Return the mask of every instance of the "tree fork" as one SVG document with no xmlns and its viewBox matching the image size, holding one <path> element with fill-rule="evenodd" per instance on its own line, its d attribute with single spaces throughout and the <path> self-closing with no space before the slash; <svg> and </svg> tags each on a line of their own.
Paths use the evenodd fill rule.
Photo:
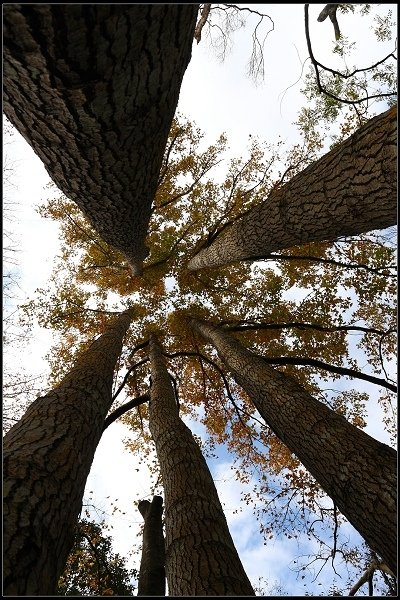
<svg viewBox="0 0 400 600">
<path fill-rule="evenodd" d="M 246 349 L 233 337 L 217 328 L 197 319 L 191 319 L 192 327 L 217 349 L 219 355 L 237 382 L 246 392 L 267 424 L 282 441 L 299 459 L 334 502 L 342 513 L 364 538 L 371 548 L 377 552 L 395 573 L 397 567 L 397 505 L 397 452 L 385 444 L 379 442 L 350 423 L 313 397 L 291 377 L 272 368 L 260 357 Z"/>
<path fill-rule="evenodd" d="M 134 312 L 130 307 L 108 326 L 106 330 L 76 361 L 75 365 L 58 386 L 44 396 L 35 400 L 18 423 L 5 435 L 3 444 L 4 460 L 4 538 L 4 595 L 54 596 L 58 579 L 62 572 L 73 541 L 74 531 L 82 504 L 83 493 L 96 448 L 102 434 L 104 420 L 111 405 L 113 373 L 117 359 L 121 352 L 123 338 L 132 320 Z"/>
<path fill-rule="evenodd" d="M 150 390 L 151 400 L 149 406 L 149 427 L 155 443 L 163 481 L 165 500 L 166 566 L 169 594 L 173 596 L 255 596 L 254 592 L 241 563 L 229 531 L 226 520 L 213 480 L 205 460 L 189 429 L 180 418 L 171 382 L 160 348 L 154 336 L 150 340 L 149 354 L 151 365 L 152 384 Z"/>
</svg>

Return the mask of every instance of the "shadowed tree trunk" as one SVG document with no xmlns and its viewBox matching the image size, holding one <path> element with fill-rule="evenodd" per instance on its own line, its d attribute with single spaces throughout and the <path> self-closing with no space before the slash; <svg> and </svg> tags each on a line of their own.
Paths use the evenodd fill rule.
<svg viewBox="0 0 400 600">
<path fill-rule="evenodd" d="M 163 501 L 162 497 L 158 496 L 154 496 L 152 502 L 145 500 L 139 502 L 138 508 L 145 521 L 143 533 L 143 537 L 142 552 L 138 584 L 138 596 L 165 596 L 165 544 L 162 521 Z"/>
<path fill-rule="evenodd" d="M 280 188 L 272 192 L 268 198 L 219 234 L 209 246 L 199 251 L 189 262 L 188 268 L 194 270 L 205 267 L 217 266 L 246 259 L 255 260 L 268 256 L 272 252 L 314 241 L 333 240 L 341 236 L 350 236 L 377 229 L 384 229 L 397 223 L 397 106 L 369 121 L 348 139 L 302 171 Z"/>
<path fill-rule="evenodd" d="M 140 274 L 147 252 L 144 242 L 166 141 L 177 104 L 183 76 L 190 59 L 198 4 L 132 4 L 7 4 L 3 11 L 3 111 L 39 156 L 50 176 L 60 189 L 76 203 L 102 238 L 125 255 L 135 274 Z"/>
<path fill-rule="evenodd" d="M 192 319 L 192 326 L 217 349 L 219 355 L 237 382 L 251 398 L 260 414 L 273 431 L 300 460 L 341 511 L 375 551 L 380 555 L 393 571 L 397 569 L 396 552 L 397 511 L 396 506 L 397 488 L 396 484 L 397 454 L 395 450 L 371 437 L 351 424 L 342 417 L 314 398 L 292 378 L 270 367 L 262 358 L 247 350 L 232 336 L 204 322 Z"/>
<path fill-rule="evenodd" d="M 166 568 L 169 594 L 173 596 L 251 596 L 255 595 L 233 543 L 214 483 L 205 460 L 190 431 L 180 418 L 176 399 L 160 348 L 152 336 L 149 353 L 152 379 L 149 419 L 150 430 L 155 443 L 165 494 Z"/>
<path fill-rule="evenodd" d="M 120 315 L 77 361 L 69 373 L 56 388 L 33 402 L 19 422 L 5 435 L 3 443 L 4 495 L 3 566 L 5 595 L 54 595 L 58 579 L 62 572 L 71 547 L 78 516 L 81 509 L 83 493 L 96 448 L 102 434 L 104 420 L 112 402 L 112 385 L 115 363 L 121 351 L 123 338 L 133 317 L 132 307 Z"/>
</svg>

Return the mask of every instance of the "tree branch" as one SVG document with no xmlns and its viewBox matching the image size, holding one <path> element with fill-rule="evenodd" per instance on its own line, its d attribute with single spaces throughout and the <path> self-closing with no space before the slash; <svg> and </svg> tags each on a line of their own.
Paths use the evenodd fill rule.
<svg viewBox="0 0 400 600">
<path fill-rule="evenodd" d="M 209 15 L 211 7 L 211 6 L 210 2 L 209 4 L 204 4 L 201 13 L 200 18 L 196 26 L 194 34 L 194 38 L 197 42 L 197 45 L 201 40 L 201 33 Z"/>
<path fill-rule="evenodd" d="M 382 269 L 395 268 L 395 266 L 384 267 L 380 268 L 374 268 L 364 264 L 352 263 L 345 263 L 331 259 L 327 259 L 306 255 L 296 255 L 274 254 L 273 253 L 263 256 L 251 257 L 252 261 L 255 257 L 259 260 L 286 260 L 290 261 L 299 260 L 305 260 L 338 266 L 349 269 L 363 269 L 380 276 L 388 276 L 397 277 L 397 274 L 389 273 L 391 272 L 381 273 Z"/>
<path fill-rule="evenodd" d="M 144 394 L 129 401 L 116 409 L 111 413 L 107 417 L 104 422 L 102 431 L 104 432 L 107 427 L 111 424 L 117 419 L 131 409 L 147 402 L 150 400 L 150 396 L 148 394 Z"/>
<path fill-rule="evenodd" d="M 311 61 L 313 65 L 316 77 L 317 85 L 319 92 L 339 102 L 351 105 L 361 104 L 363 102 L 376 98 L 392 97 L 396 93 L 383 93 L 372 95 L 368 95 L 362 98 L 355 100 L 348 100 L 337 96 L 329 92 L 321 83 L 320 75 L 318 67 L 320 67 L 326 71 L 343 78 L 348 78 L 359 72 L 364 72 L 372 69 L 381 64 L 391 57 L 396 58 L 392 53 L 390 54 L 384 59 L 369 67 L 362 69 L 357 69 L 349 74 L 344 74 L 325 66 L 315 59 L 312 48 L 309 29 L 309 5 L 307 2 L 304 6 L 305 16 L 305 32 L 308 50 Z"/>
<path fill-rule="evenodd" d="M 296 365 L 313 366 L 324 370 L 353 378 L 361 379 L 386 388 L 394 392 L 397 392 L 397 387 L 383 379 L 368 375 L 358 371 L 344 367 L 338 367 L 316 359 L 306 358 L 301 358 L 288 356 L 276 357 L 259 356 L 269 364 L 285 365 L 289 364 Z"/>
<path fill-rule="evenodd" d="M 395 333 L 396 329 L 391 329 L 385 332 L 381 330 L 359 326 L 352 325 L 334 326 L 323 326 L 316 323 L 293 322 L 281 323 L 271 323 L 257 322 L 241 321 L 233 322 L 223 321 L 219 323 L 219 325 L 230 331 L 234 331 L 239 332 L 249 330 L 255 330 L 282 329 L 297 328 L 301 330 L 310 329 L 326 332 L 351 331 L 357 331 L 365 333 L 378 334 L 376 335 L 385 336 L 391 333 Z"/>
</svg>

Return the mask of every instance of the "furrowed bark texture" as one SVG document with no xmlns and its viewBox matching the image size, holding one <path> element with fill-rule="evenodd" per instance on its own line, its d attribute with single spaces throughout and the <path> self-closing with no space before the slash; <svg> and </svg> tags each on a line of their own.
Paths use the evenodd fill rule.
<svg viewBox="0 0 400 600">
<path fill-rule="evenodd" d="M 342 417 L 314 398 L 292 378 L 270 367 L 263 359 L 244 348 L 236 339 L 212 326 L 203 322 L 192 320 L 193 327 L 207 340 L 212 343 L 237 382 L 248 394 L 262 417 L 275 433 L 300 460 L 335 503 L 340 510 L 370 545 L 395 572 L 397 567 L 396 556 L 396 536 L 397 520 L 396 497 L 396 470 L 397 454 L 395 450 L 371 437 L 348 422 Z"/>
<path fill-rule="evenodd" d="M 142 551 L 138 584 L 138 596 L 165 596 L 165 542 L 163 532 L 162 518 L 163 506 L 163 499 L 159 496 L 154 496 L 151 503 L 146 500 L 139 502 L 138 508 L 145 521 L 143 533 L 143 538 Z"/>
<path fill-rule="evenodd" d="M 74 530 L 81 507 L 84 489 L 96 448 L 101 436 L 104 420 L 112 401 L 112 384 L 114 367 L 122 347 L 122 341 L 132 319 L 133 313 L 131 308 L 120 315 L 77 361 L 69 373 L 58 386 L 46 395 L 35 400 L 21 419 L 5 436 L 3 442 L 4 464 L 4 522 L 3 541 L 4 595 L 55 595 L 56 584 L 63 569 L 73 541 Z"/>
<path fill-rule="evenodd" d="M 125 255 L 135 274 L 140 274 L 143 260 L 148 254 L 144 242 L 166 141 L 177 104 L 183 76 L 190 59 L 198 5 L 149 4 L 129 5 L 35 4 L 29 5 L 7 4 L 3 11 L 3 45 L 4 49 L 3 86 L 3 111 L 43 162 L 51 178 L 64 193 L 76 203 L 102 238 Z"/>
<path fill-rule="evenodd" d="M 188 268 L 193 270 L 205 267 L 217 266 L 241 260 L 262 258 L 275 251 L 310 242 L 336 239 L 341 236 L 350 236 L 377 229 L 384 229 L 397 223 L 397 106 L 372 119 L 347 140 L 297 175 L 279 189 L 272 192 L 267 199 L 218 235 L 212 243 L 197 254 L 189 261 Z"/>
<path fill-rule="evenodd" d="M 149 426 L 155 444 L 163 482 L 165 497 L 166 565 L 169 594 L 173 596 L 255 596 L 254 592 L 241 563 L 229 531 L 224 513 L 212 478 L 205 460 L 190 431 L 180 418 L 173 390 L 160 348 L 156 340 L 151 338 L 149 353 L 152 377 L 151 398 L 149 409 Z"/>
</svg>

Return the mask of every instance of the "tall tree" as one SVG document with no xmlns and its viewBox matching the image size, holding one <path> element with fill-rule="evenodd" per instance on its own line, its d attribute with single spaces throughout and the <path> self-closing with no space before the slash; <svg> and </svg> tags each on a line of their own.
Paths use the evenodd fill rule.
<svg viewBox="0 0 400 600">
<path fill-rule="evenodd" d="M 149 427 L 156 446 L 165 495 L 166 567 L 169 593 L 174 596 L 212 595 L 217 596 L 254 596 L 254 592 L 241 563 L 229 531 L 224 513 L 213 481 L 205 460 L 189 429 L 180 418 L 177 401 L 159 344 L 152 334 L 149 351 L 152 379 L 149 412 Z"/>
<path fill-rule="evenodd" d="M 189 262 L 188 268 L 193 270 L 205 267 L 210 267 L 247 259 L 255 260 L 267 256 L 272 252 L 313 241 L 334 240 L 341 236 L 349 236 L 377 229 L 384 229 L 397 223 L 397 106 L 370 120 L 345 141 L 294 177 L 286 184 L 272 191 L 268 198 L 240 218 L 231 226 L 213 234 L 212 243 L 199 251 Z"/>
<path fill-rule="evenodd" d="M 84 489 L 96 448 L 102 434 L 104 420 L 112 402 L 112 387 L 114 367 L 122 347 L 122 341 L 133 317 L 134 309 L 130 308 L 121 314 L 89 348 L 76 361 L 75 365 L 58 386 L 32 403 L 23 417 L 5 436 L 3 445 L 4 459 L 4 534 L 4 594 L 9 595 L 54 595 L 58 578 L 61 574 L 73 540 L 74 530 L 81 507 Z"/>
<path fill-rule="evenodd" d="M 190 305 L 190 313 L 207 318 L 205 307 L 230 327 L 240 326 L 240 338 L 261 354 L 267 350 L 270 362 L 287 357 L 291 363 L 283 368 L 312 393 L 360 428 L 366 427 L 367 402 L 376 399 L 371 387 L 337 393 L 338 373 L 330 375 L 315 364 L 299 367 L 292 364 L 298 358 L 317 358 L 336 367 L 348 366 L 383 377 L 383 369 L 395 352 L 395 282 L 394 253 L 377 234 L 331 244 L 310 244 L 268 258 L 279 265 L 251 265 L 241 262 L 224 269 L 210 269 L 201 273 L 186 271 L 187 257 L 198 240 L 205 236 L 208 225 L 223 217 L 230 219 L 265 197 L 273 183 L 268 175 L 277 152 L 252 142 L 250 153 L 232 161 L 221 185 L 211 180 L 213 166 L 221 160 L 224 143 L 222 139 L 202 152 L 199 147 L 201 132 L 179 116 L 171 130 L 153 210 L 149 238 L 151 253 L 142 278 L 126 277 L 128 268 L 123 264 L 120 253 L 111 249 L 93 230 L 73 203 L 56 197 L 41 213 L 60 222 L 63 239 L 62 253 L 49 286 L 26 309 L 28 316 L 37 315 L 41 324 L 60 333 L 60 344 L 49 354 L 53 380 L 58 382 L 70 367 L 76 349 L 98 332 L 113 312 L 121 310 L 126 298 L 134 296 L 138 308 L 119 363 L 128 369 L 115 384 L 116 403 L 126 394 L 129 406 L 139 406 L 148 391 L 148 366 L 145 348 L 147 328 L 165 331 L 164 346 L 170 357 L 169 367 L 179 388 L 181 414 L 193 416 L 205 427 L 204 452 L 212 451 L 213 444 L 227 443 L 236 476 L 242 481 L 251 478 L 255 485 L 245 499 L 254 509 L 265 544 L 270 544 L 269 538 L 287 536 L 305 545 L 309 534 L 316 543 L 319 530 L 309 533 L 309 525 L 317 518 L 323 518 L 322 556 L 332 549 L 337 524 L 329 500 L 318 485 L 267 426 L 257 423 L 256 409 L 209 348 L 200 346 L 178 315 Z M 131 431 L 129 449 L 144 458 L 153 447 L 148 429 L 146 404 L 123 416 Z M 285 165 L 300 170 L 311 156 L 308 144 L 285 156 Z M 354 352 L 354 339 L 367 354 L 368 370 Z M 339 550 L 345 537 L 338 526 L 337 543 Z M 392 391 L 381 401 L 390 403 Z M 302 288 L 301 293 L 292 296 L 295 289 Z M 130 349 L 138 344 L 137 354 Z M 348 297 L 354 291 L 354 300 Z"/>
<path fill-rule="evenodd" d="M 340 510 L 360 533 L 371 547 L 382 556 L 392 570 L 396 571 L 397 559 L 397 512 L 396 493 L 397 453 L 390 447 L 377 441 L 349 423 L 342 417 L 314 398 L 292 378 L 270 367 L 262 358 L 249 351 L 230 335 L 204 322 L 193 320 L 193 325 L 198 332 L 214 345 L 222 359 L 237 381 L 249 395 L 260 414 L 275 433 L 300 460 L 332 499 Z"/>
<path fill-rule="evenodd" d="M 287 536 L 306 544 L 309 535 L 318 543 L 316 530 L 309 534 L 309 523 L 322 516 L 324 532 L 321 541 L 321 554 L 335 546 L 332 541 L 337 524 L 329 500 L 315 481 L 266 426 L 259 427 L 255 408 L 208 347 L 201 348 L 178 315 L 189 306 L 191 314 L 207 317 L 205 307 L 223 323 L 239 327 L 241 339 L 261 354 L 268 350 L 268 359 L 292 363 L 283 368 L 308 390 L 360 428 L 365 428 L 368 403 L 376 400 L 371 386 L 337 392 L 343 381 L 335 385 L 340 367 L 351 366 L 354 371 L 374 372 L 382 379 L 384 368 L 395 352 L 395 252 L 376 234 L 331 244 L 311 244 L 286 251 L 284 256 L 271 254 L 270 261 L 279 263 L 270 268 L 270 263 L 251 267 L 243 262 L 221 269 L 212 269 L 199 273 L 186 271 L 187 257 L 197 240 L 205 235 L 207 225 L 227 213 L 228 219 L 262 198 L 271 184 L 266 174 L 276 153 L 251 144 L 251 153 L 233 161 L 221 186 L 209 180 L 212 165 L 218 163 L 224 146 L 218 143 L 201 152 L 197 146 L 202 134 L 179 116 L 171 130 L 150 227 L 151 254 L 142 278 L 130 278 L 118 252 L 113 250 L 93 231 L 73 203 L 61 198 L 54 198 L 41 213 L 60 222 L 63 236 L 62 256 L 55 268 L 51 283 L 26 310 L 28 315 L 36 314 L 43 326 L 57 329 L 63 342 L 50 354 L 53 376 L 58 381 L 70 366 L 73 349 L 101 328 L 109 313 L 120 310 L 123 298 L 134 294 L 139 306 L 120 363 L 128 369 L 120 378 L 115 388 L 119 398 L 126 394 L 131 400 L 128 406 L 137 406 L 148 391 L 146 354 L 143 345 L 147 328 L 165 331 L 164 345 L 170 356 L 169 366 L 176 377 L 182 413 L 200 420 L 206 431 L 205 452 L 215 444 L 227 443 L 238 479 L 253 478 L 254 472 L 261 472 L 265 478 L 255 477 L 253 490 L 246 498 L 256 514 L 265 543 L 270 544 L 269 538 Z M 151 443 L 144 405 L 123 417 L 131 431 L 129 449 L 143 457 Z M 303 168 L 303 151 L 301 147 L 289 156 L 285 165 Z M 297 367 L 295 362 L 298 357 L 319 359 L 320 363 Z M 365 352 L 370 366 L 354 352 L 354 340 Z M 381 401 L 390 418 L 392 391 Z M 139 361 L 133 364 L 130 348 L 139 342 Z M 332 363 L 336 369 L 333 375 L 324 370 L 324 363 Z M 345 537 L 338 526 L 338 549 Z M 273 496 L 276 504 L 262 510 Z M 173 304 L 175 312 L 165 319 Z M 302 287 L 301 295 L 291 292 Z M 306 145 L 306 159 L 311 154 Z M 328 557 L 326 570 L 332 562 Z"/>
<path fill-rule="evenodd" d="M 4 112 L 42 160 L 50 176 L 60 189 L 77 204 L 103 239 L 122 252 L 137 275 L 141 272 L 142 263 L 148 252 L 144 245 L 151 209 L 168 134 L 177 104 L 182 78 L 190 59 L 198 4 L 178 5 L 159 4 L 137 5 L 84 5 L 8 4 L 3 10 L 4 76 Z"/>
<path fill-rule="evenodd" d="M 163 507 L 163 500 L 161 496 L 154 496 L 152 502 L 145 500 L 139 502 L 138 508 L 144 519 L 144 524 L 142 550 L 138 586 L 138 596 L 165 596 L 165 543 L 163 531 L 162 517 Z"/>
</svg>

